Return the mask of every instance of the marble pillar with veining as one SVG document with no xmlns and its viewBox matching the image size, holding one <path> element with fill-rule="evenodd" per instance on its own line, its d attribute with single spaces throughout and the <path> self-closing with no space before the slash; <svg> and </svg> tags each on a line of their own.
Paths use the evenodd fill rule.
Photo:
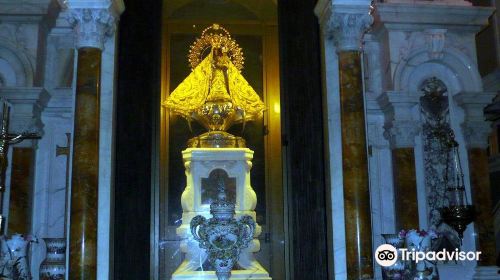
<svg viewBox="0 0 500 280">
<path fill-rule="evenodd" d="M 342 272 L 342 276 L 348 279 L 362 279 L 373 278 L 373 268 L 371 216 L 367 141 L 366 136 L 365 105 L 362 69 L 362 56 L 361 52 L 362 38 L 374 19 L 369 15 L 370 1 L 360 1 L 354 4 L 350 1 L 319 1 L 315 9 L 323 32 L 323 40 L 333 40 L 338 61 L 339 91 L 330 94 L 338 94 L 340 124 L 341 128 L 342 180 L 343 205 L 345 236 L 345 248 L 340 247 L 339 244 L 333 246 L 345 250 L 345 264 L 346 272 Z M 343 269 L 344 265 L 335 263 L 335 275 L 339 276 L 340 269 Z M 338 110 L 329 105 L 328 112 L 334 112 Z M 332 182 L 340 178 L 331 178 Z M 327 71 L 331 66 L 325 65 Z M 328 130 L 333 129 L 329 125 Z M 333 188 L 332 194 L 336 192 Z M 325 52 L 324 56 L 329 57 Z M 339 241 L 334 239 L 334 243 Z"/>
<path fill-rule="evenodd" d="M 368 170 L 368 159 L 366 142 L 365 117 L 361 67 L 361 54 L 357 51 L 339 52 L 340 86 L 341 103 L 342 145 L 345 211 L 346 229 L 346 246 L 348 267 L 347 268 L 349 279 L 361 279 L 371 277 L 373 273 L 372 260 L 370 195 L 369 191 Z"/>
<path fill-rule="evenodd" d="M 71 279 L 95 279 L 97 266 L 97 209 L 99 146 L 99 113 L 101 50 L 94 48 L 80 48 L 78 54 L 78 62 L 75 109 L 72 172 L 70 243 L 70 268 L 69 273 Z"/>
<path fill-rule="evenodd" d="M 69 279 L 97 279 L 98 223 L 98 207 L 99 180 L 100 170 L 99 166 L 101 153 L 100 144 L 101 80 L 102 52 L 106 38 L 114 31 L 116 18 L 123 9 L 123 4 L 116 6 L 114 2 L 107 2 L 103 1 L 86 6 L 76 1 L 65 1 L 61 3 L 68 13 L 68 22 L 74 27 L 78 55 L 76 79 L 73 146 L 70 211 L 69 272 Z M 107 194 L 106 199 L 112 199 Z M 111 201 L 108 201 L 107 205 L 111 205 Z M 110 234 L 108 225 L 108 234 Z"/>
</svg>

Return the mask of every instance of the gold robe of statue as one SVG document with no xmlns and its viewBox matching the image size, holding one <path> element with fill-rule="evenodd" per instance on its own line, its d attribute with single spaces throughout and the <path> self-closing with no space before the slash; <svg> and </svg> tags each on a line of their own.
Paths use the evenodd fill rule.
<svg viewBox="0 0 500 280">
<path fill-rule="evenodd" d="M 238 116 L 232 116 L 233 122 L 243 122 L 255 120 L 261 116 L 264 109 L 264 105 L 257 93 L 248 83 L 231 61 L 223 47 L 219 48 L 213 47 L 210 53 L 170 95 L 164 103 L 171 111 L 182 116 L 188 120 L 197 119 L 208 103 L 231 104 L 235 111 L 240 112 Z"/>
</svg>

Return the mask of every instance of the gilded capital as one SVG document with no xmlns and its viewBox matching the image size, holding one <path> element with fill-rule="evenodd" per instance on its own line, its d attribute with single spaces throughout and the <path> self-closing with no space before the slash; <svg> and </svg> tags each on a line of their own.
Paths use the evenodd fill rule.
<svg viewBox="0 0 500 280">
<path fill-rule="evenodd" d="M 89 47 L 94 48 L 103 49 L 105 40 L 113 34 L 117 17 L 111 13 L 108 9 L 100 8 L 77 8 L 75 9 L 70 9 L 67 18 L 68 22 L 73 26 L 75 32 L 76 44 L 77 48 Z"/>
</svg>

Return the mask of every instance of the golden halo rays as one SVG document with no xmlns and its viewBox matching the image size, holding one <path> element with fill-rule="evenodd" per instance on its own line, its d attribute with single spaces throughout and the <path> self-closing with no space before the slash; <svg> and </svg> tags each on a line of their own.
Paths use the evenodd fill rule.
<svg viewBox="0 0 500 280">
<path fill-rule="evenodd" d="M 193 71 L 196 67 L 204 58 L 203 56 L 208 49 L 212 47 L 220 48 L 224 48 L 227 50 L 227 54 L 234 66 L 240 71 L 243 69 L 244 63 L 244 58 L 242 50 L 226 29 L 218 24 L 213 24 L 203 30 L 201 37 L 196 39 L 196 41 L 191 45 L 188 56 L 188 60 L 191 68 Z"/>
</svg>

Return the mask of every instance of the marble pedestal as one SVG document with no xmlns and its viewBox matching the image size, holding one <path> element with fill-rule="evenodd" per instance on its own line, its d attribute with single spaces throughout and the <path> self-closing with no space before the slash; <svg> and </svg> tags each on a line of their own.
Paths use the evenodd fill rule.
<svg viewBox="0 0 500 280">
<path fill-rule="evenodd" d="M 185 190 L 182 194 L 181 201 L 183 210 L 182 223 L 176 232 L 181 239 L 180 251 L 185 254 L 185 259 L 172 276 L 172 280 L 218 279 L 213 271 L 203 271 L 202 267 L 207 257 L 205 251 L 199 248 L 198 242 L 194 240 L 190 230 L 190 223 L 193 217 L 200 215 L 210 219 L 210 203 L 217 198 L 217 183 L 223 180 L 228 200 L 236 204 L 236 220 L 243 215 L 248 215 L 256 219 L 255 209 L 257 198 L 250 182 L 250 172 L 252 165 L 253 151 L 247 148 L 189 148 L 183 151 L 183 157 L 187 182 Z M 231 279 L 252 279 L 267 280 L 271 279 L 267 271 L 255 259 L 254 254 L 260 250 L 260 244 L 257 238 L 261 233 L 261 227 L 257 224 L 253 242 L 241 252 L 238 263 L 238 268 L 232 271 Z"/>
</svg>

